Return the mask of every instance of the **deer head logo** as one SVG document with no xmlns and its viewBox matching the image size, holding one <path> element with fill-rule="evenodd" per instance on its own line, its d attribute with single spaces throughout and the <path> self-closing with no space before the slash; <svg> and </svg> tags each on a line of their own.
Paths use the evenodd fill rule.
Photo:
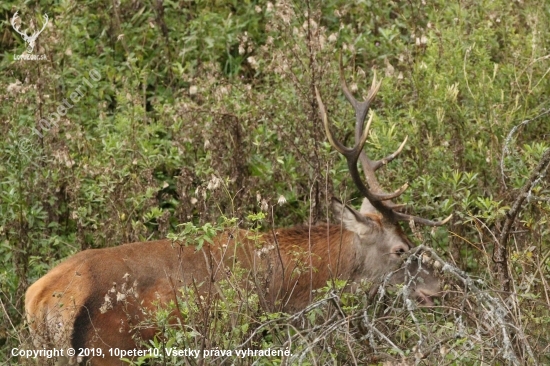
<svg viewBox="0 0 550 366">
<path fill-rule="evenodd" d="M 23 32 L 19 30 L 19 26 L 16 23 L 16 19 L 19 18 L 17 11 L 12 18 L 11 23 L 14 30 L 21 35 L 23 39 L 28 45 L 26 52 L 28 53 L 32 53 L 35 46 L 36 39 L 46 27 L 49 19 L 47 14 L 44 14 L 45 21 L 42 28 L 38 31 L 34 31 L 30 36 L 27 33 L 27 29 Z M 31 22 L 31 29 L 35 30 L 34 23 Z"/>
</svg>

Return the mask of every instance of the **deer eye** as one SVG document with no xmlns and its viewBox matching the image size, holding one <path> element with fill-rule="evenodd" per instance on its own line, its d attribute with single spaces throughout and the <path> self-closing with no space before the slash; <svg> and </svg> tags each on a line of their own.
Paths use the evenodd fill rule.
<svg viewBox="0 0 550 366">
<path fill-rule="evenodd" d="M 395 253 L 396 255 L 401 256 L 406 253 L 406 250 L 403 248 L 399 248 Z"/>
</svg>

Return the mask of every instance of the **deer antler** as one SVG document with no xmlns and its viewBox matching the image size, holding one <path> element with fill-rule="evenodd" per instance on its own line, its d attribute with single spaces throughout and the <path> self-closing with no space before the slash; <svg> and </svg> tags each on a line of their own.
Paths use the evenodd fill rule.
<svg viewBox="0 0 550 366">
<path fill-rule="evenodd" d="M 396 158 L 403 149 L 407 141 L 407 136 L 397 150 L 393 153 L 382 159 L 375 161 L 369 159 L 363 150 L 373 118 L 372 113 L 365 127 L 365 121 L 371 104 L 381 85 L 381 81 L 377 81 L 376 73 L 374 77 L 366 99 L 362 102 L 355 99 L 349 90 L 344 78 L 342 64 L 340 58 L 340 74 L 343 93 L 348 101 L 353 106 L 356 115 L 355 144 L 353 148 L 348 148 L 334 138 L 330 130 L 327 113 L 317 88 L 315 88 L 316 96 L 326 134 L 332 146 L 346 158 L 350 174 L 355 184 L 363 196 L 367 198 L 374 207 L 387 219 L 393 222 L 398 221 L 408 221 L 412 220 L 417 223 L 432 226 L 440 226 L 445 224 L 452 218 L 452 214 L 442 221 L 434 221 L 395 211 L 403 205 L 393 204 L 390 200 L 400 196 L 408 187 L 407 183 L 395 191 L 390 193 L 383 192 L 375 174 L 376 170 Z M 360 176 L 357 163 L 360 158 L 369 188 L 364 184 Z"/>
</svg>

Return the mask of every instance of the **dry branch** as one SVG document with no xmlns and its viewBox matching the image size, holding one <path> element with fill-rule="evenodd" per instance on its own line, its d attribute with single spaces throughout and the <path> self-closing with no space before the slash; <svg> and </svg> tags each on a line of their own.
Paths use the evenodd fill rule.
<svg viewBox="0 0 550 366">
<path fill-rule="evenodd" d="M 497 277 L 501 283 L 503 291 L 507 293 L 510 291 L 510 276 L 508 266 L 507 243 L 510 231 L 525 199 L 529 193 L 545 174 L 550 164 L 550 148 L 544 152 L 540 161 L 536 168 L 532 172 L 530 177 L 519 193 L 514 203 L 506 215 L 506 220 L 499 239 L 494 249 L 493 258 L 497 275 Z"/>
</svg>

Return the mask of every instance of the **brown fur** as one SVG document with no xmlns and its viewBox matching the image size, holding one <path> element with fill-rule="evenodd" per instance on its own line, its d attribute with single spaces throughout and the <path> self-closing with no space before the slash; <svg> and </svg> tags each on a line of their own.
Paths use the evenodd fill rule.
<svg viewBox="0 0 550 366">
<path fill-rule="evenodd" d="M 106 354 L 109 348 L 132 349 L 136 347 L 133 328 L 144 318 L 142 307 L 152 308 L 155 301 L 162 303 L 174 300 L 180 288 L 202 284 L 198 291 L 207 291 L 210 285 L 223 278 L 237 265 L 248 270 L 250 283 L 263 294 L 262 299 L 266 309 L 292 312 L 306 307 L 312 300 L 312 290 L 324 287 L 331 278 L 338 278 L 353 281 L 365 278 L 374 278 L 396 268 L 399 262 L 399 257 L 392 253 L 396 247 L 409 249 L 408 241 L 397 226 L 384 224 L 378 216 L 368 215 L 354 223 L 353 215 L 348 221 L 365 231 L 360 235 L 336 225 L 301 226 L 258 235 L 242 230 L 226 231 L 216 236 L 212 245 L 206 244 L 201 251 L 166 240 L 127 244 L 111 248 L 87 250 L 76 254 L 63 262 L 33 284 L 26 293 L 25 306 L 30 329 L 37 347 L 78 348 L 102 348 Z M 118 365 L 122 363 L 115 358 L 91 358 L 92 365 Z M 147 328 L 139 331 L 139 337 L 146 340 L 154 337 L 155 329 Z"/>
</svg>

